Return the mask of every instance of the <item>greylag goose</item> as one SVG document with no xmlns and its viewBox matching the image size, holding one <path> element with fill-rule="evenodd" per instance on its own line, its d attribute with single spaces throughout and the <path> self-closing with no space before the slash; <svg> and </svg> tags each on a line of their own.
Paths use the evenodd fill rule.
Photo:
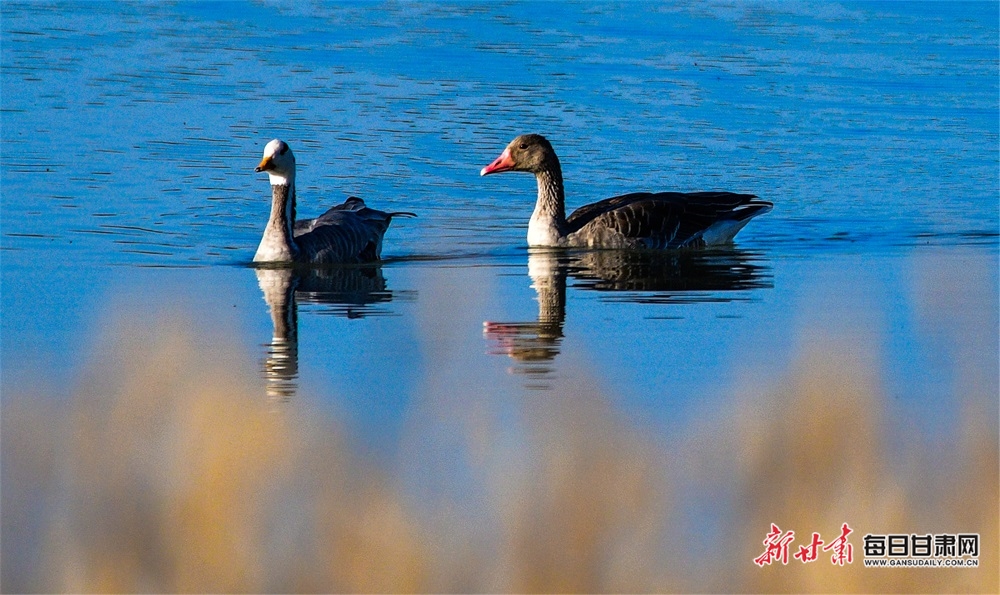
<svg viewBox="0 0 1000 595">
<path fill-rule="evenodd" d="M 526 134 L 512 140 L 498 158 L 480 171 L 481 175 L 512 171 L 530 172 L 536 176 L 538 191 L 537 202 L 529 223 L 527 238 L 529 246 L 669 249 L 712 245 L 728 243 L 753 217 L 771 211 L 772 203 L 755 200 L 756 195 L 725 192 L 680 193 L 676 192 L 632 193 L 610 198 L 579 208 L 567 218 L 564 205 L 565 199 L 560 163 L 549 141 L 539 134 Z"/>
<path fill-rule="evenodd" d="M 361 263 L 380 260 L 383 237 L 394 216 L 416 216 L 412 213 L 402 212 L 389 213 L 368 208 L 361 198 L 351 197 L 341 204 L 333 207 L 317 218 L 296 221 L 295 155 L 284 141 L 274 139 L 265 146 L 263 157 L 255 171 L 268 173 L 272 190 L 272 200 L 270 217 L 253 262 L 289 262 L 312 264 Z"/>
</svg>

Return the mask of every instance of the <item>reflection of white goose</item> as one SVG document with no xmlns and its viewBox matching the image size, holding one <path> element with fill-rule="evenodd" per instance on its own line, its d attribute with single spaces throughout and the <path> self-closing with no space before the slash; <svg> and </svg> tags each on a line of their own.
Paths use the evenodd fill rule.
<svg viewBox="0 0 1000 595">
<path fill-rule="evenodd" d="M 536 174 L 538 197 L 528 228 L 528 242 L 529 246 L 670 249 L 728 243 L 754 217 L 772 210 L 772 203 L 755 200 L 755 195 L 726 192 L 681 193 L 677 192 L 635 193 L 614 197 L 581 207 L 566 218 L 564 190 L 560 163 L 549 141 L 536 133 L 516 137 L 495 161 L 481 170 L 481 175 L 510 171 L 521 171 Z"/>
<path fill-rule="evenodd" d="M 270 311 L 273 329 L 272 338 L 264 364 L 264 374 L 267 394 L 271 399 L 281 401 L 289 399 L 295 392 L 298 367 L 297 309 L 294 294 L 299 277 L 290 268 L 259 268 L 255 271 L 261 291 Z"/>
<path fill-rule="evenodd" d="M 391 301 L 393 297 L 378 266 L 346 267 L 296 269 L 288 267 L 256 267 L 255 273 L 272 321 L 273 332 L 263 367 L 267 396 L 276 401 L 286 401 L 296 393 L 298 372 L 298 302 L 321 305 L 323 312 L 352 319 L 382 314 L 377 307 Z"/>
<path fill-rule="evenodd" d="M 361 199 L 352 197 L 314 219 L 296 221 L 295 158 L 289 146 L 277 138 L 266 145 L 262 159 L 255 171 L 266 171 L 269 175 L 272 191 L 272 206 L 269 220 L 253 262 L 293 262 L 314 264 L 357 263 L 376 261 L 380 258 L 383 237 L 393 216 L 416 216 L 411 213 L 388 213 L 368 208 Z"/>
</svg>

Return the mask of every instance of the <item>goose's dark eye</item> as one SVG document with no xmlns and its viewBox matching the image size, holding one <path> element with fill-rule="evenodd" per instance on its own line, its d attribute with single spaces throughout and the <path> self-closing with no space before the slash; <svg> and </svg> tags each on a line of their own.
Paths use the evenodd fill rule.
<svg viewBox="0 0 1000 595">
<path fill-rule="evenodd" d="M 526 143 L 522 143 L 519 145 L 519 149 L 521 150 L 525 150 L 527 149 L 527 145 Z"/>
<path fill-rule="evenodd" d="M 278 153 L 280 154 L 278 155 L 283 155 L 287 152 L 288 148 L 287 144 L 282 144 L 279 149 Z"/>
</svg>

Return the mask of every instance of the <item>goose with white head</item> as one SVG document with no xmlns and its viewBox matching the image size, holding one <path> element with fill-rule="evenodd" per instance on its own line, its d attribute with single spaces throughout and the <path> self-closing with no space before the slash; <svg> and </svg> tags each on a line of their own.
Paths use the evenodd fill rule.
<svg viewBox="0 0 1000 595">
<path fill-rule="evenodd" d="M 270 217 L 253 261 L 263 263 L 344 264 L 373 262 L 380 259 L 383 237 L 394 216 L 416 216 L 407 212 L 388 213 L 366 207 L 362 199 L 351 197 L 315 219 L 296 220 L 295 159 L 293 152 L 285 142 L 275 139 L 267 144 L 256 172 L 267 172 L 272 190 L 272 200 Z"/>
<path fill-rule="evenodd" d="M 549 141 L 539 134 L 526 134 L 512 140 L 498 158 L 481 170 L 481 176 L 510 171 L 528 172 L 535 175 L 538 189 L 537 201 L 529 223 L 527 237 L 529 246 L 654 249 L 669 249 L 706 246 L 730 243 L 738 232 L 754 217 L 770 211 L 773 203 L 757 200 L 755 195 L 719 191 L 687 193 L 675 192 L 644 192 L 625 194 L 583 206 L 566 218 L 565 211 L 565 196 L 560 163 Z"/>
</svg>

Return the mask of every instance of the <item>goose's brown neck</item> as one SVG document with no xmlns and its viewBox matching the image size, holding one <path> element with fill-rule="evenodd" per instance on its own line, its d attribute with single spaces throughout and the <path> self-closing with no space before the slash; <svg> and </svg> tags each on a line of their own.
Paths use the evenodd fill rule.
<svg viewBox="0 0 1000 595">
<path fill-rule="evenodd" d="M 295 208 L 294 185 L 272 185 L 272 202 L 271 213 L 267 231 L 278 235 L 284 243 L 292 244 L 292 230 L 295 214 Z"/>
<path fill-rule="evenodd" d="M 538 194 L 535 208 L 529 223 L 528 242 L 530 246 L 557 246 L 565 234 L 566 226 L 564 189 L 561 170 L 557 161 L 536 173 Z"/>
<path fill-rule="evenodd" d="M 270 217 L 254 259 L 255 262 L 293 261 L 298 253 L 298 249 L 293 238 L 293 229 L 295 214 L 295 188 L 293 179 L 288 179 L 286 184 L 278 184 L 272 185 L 272 201 Z"/>
<path fill-rule="evenodd" d="M 565 202 L 563 181 L 560 169 L 556 168 L 541 171 L 536 174 L 536 178 L 538 189 L 538 196 L 536 206 L 536 212 L 541 212 L 559 221 L 565 221 Z"/>
</svg>

